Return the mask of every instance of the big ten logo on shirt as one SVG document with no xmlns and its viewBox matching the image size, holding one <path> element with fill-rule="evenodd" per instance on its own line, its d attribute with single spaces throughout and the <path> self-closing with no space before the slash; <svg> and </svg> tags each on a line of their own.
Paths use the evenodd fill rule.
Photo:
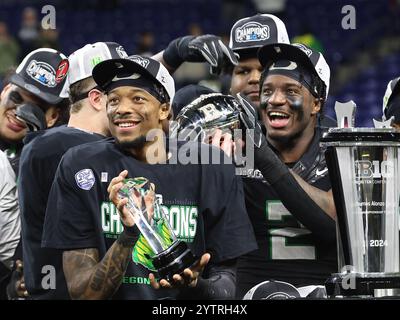
<svg viewBox="0 0 400 320">
<path fill-rule="evenodd" d="M 198 208 L 194 205 L 177 205 L 166 206 L 161 204 L 161 209 L 166 216 L 171 227 L 178 239 L 189 243 L 193 242 L 197 229 Z M 101 220 L 103 233 L 107 239 L 108 238 L 116 239 L 123 230 L 123 226 L 120 220 L 118 210 L 112 202 L 103 202 L 101 205 Z M 154 219 L 159 219 L 159 213 L 155 211 Z M 162 195 L 155 195 L 161 199 Z"/>
</svg>

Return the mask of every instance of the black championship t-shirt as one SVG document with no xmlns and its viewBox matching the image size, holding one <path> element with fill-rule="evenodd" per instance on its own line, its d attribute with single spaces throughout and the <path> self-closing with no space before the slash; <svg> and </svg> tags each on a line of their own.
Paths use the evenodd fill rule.
<svg viewBox="0 0 400 320">
<path fill-rule="evenodd" d="M 41 242 L 47 201 L 51 186 L 59 163 L 64 153 L 71 147 L 89 142 L 97 141 L 105 137 L 66 126 L 63 126 L 35 133 L 29 133 L 25 140 L 26 144 L 23 149 L 20 160 L 19 193 L 19 200 L 22 224 L 22 235 L 24 270 L 25 283 L 28 291 L 34 299 L 68 299 L 69 297 L 62 268 L 62 258 L 61 251 L 41 248 Z M 50 281 L 55 276 L 56 281 Z"/>
<path fill-rule="evenodd" d="M 337 272 L 336 251 L 336 243 L 326 244 L 313 237 L 310 231 L 294 218 L 282 203 L 272 187 L 265 180 L 257 169 L 247 176 L 243 178 L 247 210 L 253 226 L 259 248 L 255 251 L 248 254 L 239 259 L 237 284 L 238 282 L 237 297 L 242 298 L 249 289 L 261 282 L 273 279 L 288 282 L 296 286 L 302 286 L 314 284 L 323 284 L 331 273 Z M 300 160 L 291 167 L 293 171 L 314 187 L 327 191 L 331 189 L 331 185 L 324 155 L 324 150 L 319 147 L 320 130 L 317 130 L 310 147 Z"/>
<path fill-rule="evenodd" d="M 129 154 L 124 152 L 111 140 L 71 148 L 65 155 L 60 163 L 50 195 L 47 210 L 42 246 L 66 250 L 88 248 L 98 248 L 101 260 L 123 229 L 116 207 L 109 201 L 107 189 L 111 179 L 119 174 L 122 170 L 127 169 L 129 178 L 144 177 L 154 183 L 156 196 L 160 199 L 174 231 L 178 238 L 188 243 L 194 254 L 200 256 L 205 252 L 210 252 L 214 263 L 238 257 L 257 248 L 251 225 L 246 212 L 241 179 L 235 175 L 235 167 L 231 164 L 217 165 L 183 164 L 190 158 L 181 145 L 177 147 L 170 140 L 169 151 L 172 155 L 168 164 L 148 164 L 138 161 Z M 134 257 L 143 256 L 142 247 L 137 241 L 134 248 L 131 261 L 123 278 L 122 284 L 113 299 L 156 299 L 176 296 L 176 292 L 168 292 L 152 289 L 148 276 L 149 272 L 142 260 L 133 261 Z M 204 152 L 210 153 L 214 147 L 196 144 L 193 150 L 203 156 L 195 156 L 204 159 Z M 176 161 L 178 153 L 180 162 Z M 221 151 L 216 149 L 221 157 Z"/>
</svg>

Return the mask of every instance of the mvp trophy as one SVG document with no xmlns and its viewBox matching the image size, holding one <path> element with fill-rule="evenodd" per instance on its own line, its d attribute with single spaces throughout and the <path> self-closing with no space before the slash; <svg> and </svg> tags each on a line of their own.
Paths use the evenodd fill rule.
<svg viewBox="0 0 400 320">
<path fill-rule="evenodd" d="M 150 270 L 157 272 L 160 279 L 165 279 L 171 282 L 173 274 L 180 274 L 184 269 L 192 266 L 197 260 L 185 243 L 177 239 L 159 202 L 154 193 L 154 184 L 150 183 L 146 178 L 141 177 L 132 179 L 125 179 L 123 187 L 119 191 L 120 198 L 129 198 L 126 207 L 132 215 L 137 226 L 141 233 L 133 257 L 134 262 L 141 264 Z"/>
<path fill-rule="evenodd" d="M 326 283 L 327 294 L 331 297 L 347 296 L 366 297 L 399 296 L 400 292 L 399 225 L 399 160 L 400 134 L 393 129 L 386 127 L 388 123 L 375 123 L 376 128 L 354 128 L 355 105 L 352 101 L 344 104 L 336 103 L 335 107 L 339 128 L 332 128 L 321 138 L 321 145 L 327 147 L 326 158 L 329 171 L 337 214 L 337 237 L 339 272 L 331 276 Z"/>
</svg>

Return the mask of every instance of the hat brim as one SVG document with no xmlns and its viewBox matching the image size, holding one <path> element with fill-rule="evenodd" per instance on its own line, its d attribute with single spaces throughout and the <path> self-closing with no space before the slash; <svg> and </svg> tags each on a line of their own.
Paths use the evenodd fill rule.
<svg viewBox="0 0 400 320">
<path fill-rule="evenodd" d="M 141 66 L 137 63 L 128 59 L 110 59 L 102 62 L 96 65 L 93 70 L 92 75 L 94 80 L 97 84 L 102 90 L 107 91 L 108 88 L 115 76 L 123 71 L 129 73 L 138 73 L 142 75 L 150 78 L 161 85 L 162 85 L 147 69 Z"/>
<path fill-rule="evenodd" d="M 245 60 L 253 58 L 257 58 L 257 56 L 258 50 L 262 47 L 260 46 L 252 46 L 254 47 L 243 48 L 235 50 L 234 49 L 234 53 L 238 55 L 239 62 L 240 61 Z"/>
<path fill-rule="evenodd" d="M 308 69 L 312 72 L 316 74 L 315 68 L 313 64 L 307 55 L 301 49 L 289 44 L 277 43 L 275 44 L 271 44 L 265 45 L 259 49 L 257 55 L 260 62 L 263 68 L 269 67 L 273 62 L 280 60 L 287 60 L 299 63 L 299 64 Z"/>
<path fill-rule="evenodd" d="M 55 105 L 59 103 L 64 99 L 60 97 L 43 91 L 39 88 L 27 82 L 21 75 L 17 74 L 13 74 L 10 78 L 10 83 L 14 84 L 23 89 L 34 95 L 40 99 L 52 105 Z"/>
</svg>

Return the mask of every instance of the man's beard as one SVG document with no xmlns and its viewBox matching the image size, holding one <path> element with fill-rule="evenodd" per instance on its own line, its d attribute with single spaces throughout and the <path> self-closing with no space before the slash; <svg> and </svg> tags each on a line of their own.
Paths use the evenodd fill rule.
<svg viewBox="0 0 400 320">
<path fill-rule="evenodd" d="M 127 141 L 122 141 L 122 142 L 117 139 L 116 140 L 116 145 L 117 143 L 120 147 L 120 148 L 128 150 L 131 149 L 139 149 L 143 148 L 147 141 L 146 138 L 147 137 L 143 135 L 138 137 L 133 140 Z"/>
</svg>

